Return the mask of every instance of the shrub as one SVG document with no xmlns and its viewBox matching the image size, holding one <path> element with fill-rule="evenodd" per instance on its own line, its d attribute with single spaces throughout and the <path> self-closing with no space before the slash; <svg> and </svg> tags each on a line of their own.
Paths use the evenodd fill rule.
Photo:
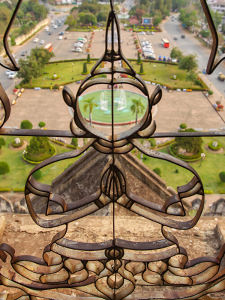
<svg viewBox="0 0 225 300">
<path fill-rule="evenodd" d="M 22 139 L 18 139 L 21 141 L 16 140 L 19 138 L 16 138 L 12 141 L 11 146 L 14 148 L 18 148 L 22 146 L 23 144 L 23 140 Z"/>
<path fill-rule="evenodd" d="M 1 137 L 0 140 L 0 146 L 4 146 L 5 145 L 5 141 L 4 138 Z"/>
<path fill-rule="evenodd" d="M 82 74 L 87 74 L 87 63 L 83 63 L 83 70 Z"/>
<path fill-rule="evenodd" d="M 153 170 L 157 175 L 161 176 L 161 169 L 159 168 L 154 168 Z"/>
<path fill-rule="evenodd" d="M 210 89 L 208 92 L 209 95 L 212 95 L 213 93 L 212 89 L 211 91 Z"/>
<path fill-rule="evenodd" d="M 141 63 L 140 66 L 140 70 L 139 74 L 144 74 L 144 70 L 143 63 Z"/>
<path fill-rule="evenodd" d="M 42 121 L 40 121 L 38 125 L 41 129 L 42 128 L 45 127 L 46 123 Z"/>
<path fill-rule="evenodd" d="M 186 129 L 187 128 L 187 124 L 185 123 L 181 123 L 179 127 L 181 128 L 179 129 Z"/>
<path fill-rule="evenodd" d="M 87 63 L 91 63 L 90 56 L 89 52 L 87 55 Z"/>
<path fill-rule="evenodd" d="M 26 153 L 24 154 L 24 158 L 32 162 L 40 162 L 50 157 L 55 153 L 55 149 L 54 148 L 49 142 L 48 138 L 46 137 L 32 137 L 30 141 L 30 143 L 26 148 Z"/>
<path fill-rule="evenodd" d="M 0 175 L 2 175 L 8 173 L 9 173 L 10 169 L 9 170 L 9 166 L 6 162 L 2 161 L 0 163 Z"/>
<path fill-rule="evenodd" d="M 38 170 L 37 171 L 33 173 L 33 177 L 37 180 L 38 180 L 42 177 L 42 173 L 40 169 Z"/>
<path fill-rule="evenodd" d="M 72 138 L 71 144 L 75 146 L 76 148 L 78 145 L 78 139 L 76 138 Z"/>
<path fill-rule="evenodd" d="M 223 171 L 219 173 L 220 180 L 223 182 L 225 182 L 225 171 Z"/>
<path fill-rule="evenodd" d="M 57 84 L 56 83 L 53 87 L 53 89 L 59 89 L 59 85 Z"/>
<path fill-rule="evenodd" d="M 208 145 L 208 146 L 211 150 L 216 151 L 220 149 L 221 149 L 222 145 L 221 144 L 217 142 L 217 143 L 216 147 L 214 143 L 216 141 L 211 141 Z"/>
<path fill-rule="evenodd" d="M 151 138 L 150 137 L 149 142 L 152 148 L 156 147 L 156 143 L 155 138 Z"/>
<path fill-rule="evenodd" d="M 32 129 L 33 127 L 32 123 L 28 120 L 23 120 L 20 125 L 20 128 L 23 129 Z"/>
</svg>

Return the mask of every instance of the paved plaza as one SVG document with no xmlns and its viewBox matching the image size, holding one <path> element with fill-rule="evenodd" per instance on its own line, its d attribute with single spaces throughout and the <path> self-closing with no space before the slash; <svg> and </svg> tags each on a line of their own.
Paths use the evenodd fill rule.
<svg viewBox="0 0 225 300">
<path fill-rule="evenodd" d="M 163 90 L 163 96 L 154 113 L 157 124 L 157 131 L 163 132 L 170 131 L 176 131 L 181 123 L 187 123 L 189 127 L 195 128 L 201 130 L 206 131 L 214 129 L 219 130 L 223 128 L 224 124 L 219 115 L 205 97 L 202 92 L 196 92 L 188 93 L 175 91 L 171 92 Z M 19 99 L 16 104 L 12 106 L 12 111 L 11 116 L 6 125 L 12 127 L 19 127 L 22 120 L 27 119 L 32 121 L 34 128 L 37 128 L 40 121 L 45 121 L 47 129 L 63 129 L 68 130 L 70 121 L 72 116 L 63 100 L 62 91 L 41 90 L 37 91 L 33 90 L 26 90 Z M 75 94 L 78 88 L 79 84 L 71 84 L 70 87 Z M 154 87 L 148 84 L 149 93 L 153 92 Z M 16 96 L 11 96 L 11 100 Z"/>
</svg>

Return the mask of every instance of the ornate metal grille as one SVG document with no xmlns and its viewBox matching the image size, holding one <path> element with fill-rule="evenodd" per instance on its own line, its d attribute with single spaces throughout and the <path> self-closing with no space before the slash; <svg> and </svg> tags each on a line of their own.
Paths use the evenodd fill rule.
<svg viewBox="0 0 225 300">
<path fill-rule="evenodd" d="M 0 272 L 1 284 L 7 287 L 17 288 L 21 292 L 11 295 L 10 299 L 44 298 L 49 299 L 64 299 L 75 298 L 66 294 L 58 292 L 63 290 L 83 292 L 83 300 L 87 294 L 94 299 L 195 299 L 205 294 L 225 290 L 225 283 L 224 270 L 221 266 L 221 260 L 224 254 L 224 246 L 216 258 L 204 257 L 189 261 L 186 250 L 180 246 L 175 236 L 171 233 L 170 228 L 184 230 L 193 228 L 199 219 L 203 210 L 204 202 L 204 192 L 202 182 L 196 171 L 186 163 L 169 155 L 144 148 L 138 140 L 151 137 L 180 136 L 225 136 L 224 132 L 155 133 L 156 125 L 152 118 L 152 108 L 161 100 L 162 92 L 158 85 L 150 96 L 144 81 L 136 73 L 122 52 L 120 38 L 119 24 L 114 10 L 113 1 L 109 3 L 111 8 L 108 18 L 106 29 L 105 50 L 103 55 L 80 86 L 75 97 L 68 87 L 63 88 L 63 98 L 66 104 L 73 109 L 74 116 L 71 122 L 70 131 L 9 129 L 2 127 L 10 117 L 10 102 L 4 90 L 0 85 L 0 96 L 4 112 L 0 131 L 0 135 L 41 136 L 57 136 L 85 138 L 89 138 L 89 142 L 81 149 L 57 155 L 42 162 L 33 169 L 27 179 L 25 189 L 25 196 L 30 215 L 36 224 L 45 228 L 64 226 L 63 230 L 54 236 L 51 243 L 44 248 L 42 258 L 31 256 L 15 256 L 15 250 L 8 244 L 0 244 L 0 256 L 3 265 L 8 256 L 13 270 Z M 153 203 L 131 192 L 128 187 L 126 176 L 120 165 L 120 156 L 128 153 L 135 148 L 147 156 L 167 161 L 189 171 L 193 176 L 190 182 L 177 188 L 177 195 L 172 196 L 162 205 Z M 70 158 L 78 157 L 90 148 L 107 155 L 108 161 L 101 175 L 101 180 L 96 192 L 68 205 L 64 196 L 52 192 L 51 186 L 35 181 L 33 173 L 48 165 Z M 114 111 L 114 88 L 116 84 L 126 84 L 134 87 L 147 98 L 147 109 L 142 119 L 134 126 L 128 130 L 121 133 L 115 132 Z M 97 211 L 112 203 L 112 222 L 113 236 L 111 240 L 99 243 L 83 243 L 70 240 L 65 237 L 70 222 L 77 220 Z M 79 98 L 90 86 L 103 84 L 110 86 L 111 94 L 111 131 L 107 134 L 91 126 L 82 115 L 79 106 Z M 116 204 L 136 214 L 159 224 L 161 228 L 162 239 L 149 242 L 134 242 L 116 238 L 115 231 L 116 226 L 115 211 Z M 224 58 L 215 63 L 215 58 L 218 45 L 218 37 L 206 1 L 200 0 L 208 22 L 213 38 L 213 45 L 207 69 L 208 74 L 212 72 Z M 19 70 L 16 62 L 10 52 L 7 41 L 10 29 L 22 1 L 19 0 L 3 39 L 4 45 L 10 64 L 2 66 L 11 70 Z M 196 214 L 193 218 L 186 215 L 182 200 L 196 194 L 201 197 L 201 202 Z M 34 195 L 37 202 L 43 196 L 46 200 L 46 213 L 43 217 L 37 213 L 31 201 Z M 180 205 L 179 213 L 175 214 L 169 209 L 175 204 Z M 120 78 L 117 74 L 126 74 L 129 78 Z M 99 78 L 103 74 L 107 74 L 107 78 Z M 103 61 L 107 67 L 100 67 Z M 116 35 L 118 40 L 117 46 L 115 40 Z"/>
</svg>

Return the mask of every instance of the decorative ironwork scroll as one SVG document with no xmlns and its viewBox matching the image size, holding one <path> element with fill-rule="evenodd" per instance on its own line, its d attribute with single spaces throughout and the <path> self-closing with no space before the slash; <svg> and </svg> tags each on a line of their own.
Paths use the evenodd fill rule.
<svg viewBox="0 0 225 300">
<path fill-rule="evenodd" d="M 157 126 L 152 119 L 152 108 L 161 100 L 162 92 L 158 85 L 150 96 L 144 81 L 136 73 L 122 52 L 119 25 L 111 0 L 111 8 L 107 22 L 104 54 L 81 84 L 75 96 L 67 86 L 63 90 L 63 97 L 66 104 L 73 109 L 74 115 L 70 126 L 72 134 L 77 137 L 88 137 L 89 141 L 83 148 L 54 156 L 37 165 L 28 176 L 25 188 L 25 196 L 28 209 L 33 221 L 38 225 L 44 228 L 60 227 L 60 231 L 53 237 L 51 243 L 44 248 L 42 258 L 31 256 L 16 256 L 13 248 L 6 244 L 0 244 L 0 254 L 1 262 L 0 278 L 2 286 L 16 288 L 19 292 L 9 295 L 7 299 L 33 299 L 37 298 L 54 299 L 69 299 L 74 298 L 72 292 L 78 291 L 80 296 L 76 296 L 83 299 L 87 296 L 97 299 L 196 299 L 205 294 L 225 290 L 225 270 L 221 268 L 221 260 L 224 254 L 224 246 L 216 258 L 208 257 L 201 257 L 193 260 L 189 260 L 186 250 L 180 246 L 178 241 L 169 229 L 187 230 L 193 228 L 200 218 L 204 204 L 204 192 L 201 180 L 196 171 L 186 163 L 167 154 L 147 149 L 141 145 L 138 139 L 152 137 Z M 121 155 L 125 155 L 133 150 L 137 149 L 148 157 L 167 161 L 187 170 L 192 175 L 192 179 L 186 184 L 177 188 L 177 193 L 170 197 L 162 204 L 153 203 L 150 196 L 145 199 L 136 194 L 129 189 L 126 176 L 119 159 Z M 46 166 L 63 160 L 78 157 L 91 148 L 107 156 L 107 163 L 102 171 L 100 183 L 95 192 L 69 204 L 63 194 L 58 194 L 53 191 L 52 186 L 38 182 L 32 174 Z M 115 86 L 120 84 L 133 86 L 146 97 L 147 107 L 143 117 L 131 128 L 122 132 L 115 132 L 114 109 L 115 103 L 114 98 Z M 87 243 L 70 240 L 66 235 L 70 223 L 98 211 L 108 205 L 112 205 L 112 238 L 100 243 Z M 91 86 L 106 85 L 110 87 L 111 93 L 111 133 L 105 133 L 93 126 L 83 117 L 79 105 L 79 99 Z M 115 233 L 116 224 L 115 213 L 116 205 L 161 226 L 161 239 L 143 242 L 130 241 L 117 237 Z M 199 207 L 195 216 L 191 217 L 187 215 L 183 204 L 183 200 L 197 194 L 201 199 Z M 9 118 L 10 108 L 9 101 L 3 89 L 0 91 L 5 113 L 3 124 Z M 34 203 L 38 202 L 43 197 L 46 201 L 44 217 L 36 212 Z M 10 262 L 11 269 L 4 269 L 5 262 Z M 175 205 L 179 208 L 175 213 L 171 208 Z M 128 78 L 122 78 L 120 74 L 126 74 Z M 37 135 L 45 135 L 41 131 Z M 99 77 L 106 74 L 106 78 Z M 64 294 L 63 290 L 70 291 Z M 102 63 L 107 66 L 102 67 Z"/>
<path fill-rule="evenodd" d="M 216 28 L 212 17 L 208 6 L 207 4 L 207 0 L 200 0 L 201 4 L 207 20 L 209 27 L 210 31 L 211 31 L 213 43 L 212 41 L 212 47 L 206 70 L 207 73 L 210 74 L 214 71 L 221 62 L 225 60 L 225 56 L 224 55 L 216 61 L 215 62 L 218 48 L 219 40 Z"/>
</svg>

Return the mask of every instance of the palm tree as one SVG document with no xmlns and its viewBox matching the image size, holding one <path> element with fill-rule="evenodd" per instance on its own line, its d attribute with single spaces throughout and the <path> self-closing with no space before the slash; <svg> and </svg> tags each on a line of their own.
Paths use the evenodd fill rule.
<svg viewBox="0 0 225 300">
<path fill-rule="evenodd" d="M 84 112 L 87 112 L 88 110 L 89 114 L 89 121 L 91 126 L 92 124 L 92 114 L 94 107 L 95 107 L 99 106 L 93 101 L 94 99 L 94 97 L 86 99 L 85 99 L 83 103 L 84 103 L 83 110 L 84 108 Z"/>
<path fill-rule="evenodd" d="M 138 118 L 138 114 L 143 113 L 143 112 L 145 108 L 141 100 L 139 99 L 132 99 L 132 103 L 133 103 L 130 108 L 132 113 L 135 114 L 136 114 L 136 123 L 137 125 Z"/>
</svg>

